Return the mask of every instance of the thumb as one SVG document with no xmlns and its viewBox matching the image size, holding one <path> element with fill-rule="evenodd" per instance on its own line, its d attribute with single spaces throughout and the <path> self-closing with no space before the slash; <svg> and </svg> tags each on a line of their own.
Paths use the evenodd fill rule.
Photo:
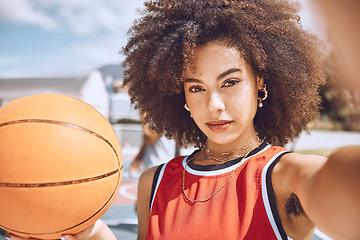
<svg viewBox="0 0 360 240">
<path fill-rule="evenodd" d="M 75 240 L 77 239 L 73 236 L 69 235 L 64 235 L 66 236 L 63 236 L 59 239 L 64 240 Z"/>
</svg>

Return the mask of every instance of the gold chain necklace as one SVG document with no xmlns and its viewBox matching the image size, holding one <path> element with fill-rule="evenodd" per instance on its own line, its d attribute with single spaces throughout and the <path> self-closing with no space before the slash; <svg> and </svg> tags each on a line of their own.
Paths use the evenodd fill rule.
<svg viewBox="0 0 360 240">
<path fill-rule="evenodd" d="M 183 170 L 182 187 L 183 193 L 187 200 L 188 200 L 193 203 L 200 202 L 205 202 L 212 198 L 215 195 L 222 190 L 232 177 L 235 173 L 238 168 L 241 164 L 242 161 L 247 157 L 250 152 L 250 151 L 246 153 L 239 162 L 238 165 L 233 171 L 229 177 L 223 185 L 217 190 L 208 197 L 204 199 L 190 199 L 187 195 L 185 191 L 185 171 L 186 167 L 191 159 L 191 158 L 187 161 Z"/>
<path fill-rule="evenodd" d="M 219 162 L 225 162 L 231 159 L 236 158 L 244 157 L 246 155 L 244 154 L 240 154 L 242 155 L 236 154 L 232 154 L 236 151 L 227 152 L 223 153 L 216 153 L 210 150 L 206 143 L 204 148 L 202 148 L 202 150 L 204 158 L 208 160 L 208 159 L 213 160 Z M 245 146 L 238 150 L 245 150 L 252 146 L 255 142 L 253 142 L 250 144 Z M 257 135 L 257 143 L 261 143 L 261 141 Z M 224 158 L 217 158 L 215 155 L 217 154 L 221 156 L 219 157 L 226 157 Z M 211 154 L 213 155 L 210 155 Z M 233 155 L 230 155 L 231 154 Z"/>
</svg>

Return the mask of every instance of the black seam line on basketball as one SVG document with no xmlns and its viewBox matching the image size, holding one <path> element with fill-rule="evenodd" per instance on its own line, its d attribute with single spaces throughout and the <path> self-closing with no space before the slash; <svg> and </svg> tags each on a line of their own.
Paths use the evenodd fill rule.
<svg viewBox="0 0 360 240">
<path fill-rule="evenodd" d="M 62 186 L 78 184 L 90 182 L 99 180 L 105 178 L 106 178 L 115 174 L 122 170 L 122 165 L 121 168 L 95 177 L 88 178 L 76 180 L 66 181 L 60 182 L 40 183 L 4 183 L 0 182 L 0 187 L 4 187 L 21 188 L 36 188 L 49 187 Z"/>
<path fill-rule="evenodd" d="M 65 231 L 67 231 L 77 227 L 93 218 L 95 216 L 108 204 L 113 197 L 116 191 L 117 187 L 120 183 L 120 175 L 118 175 L 118 179 L 117 183 L 113 192 L 106 202 L 105 202 L 101 208 L 88 218 L 85 220 L 79 223 L 65 229 L 62 229 L 57 231 L 45 233 L 37 233 L 23 232 L 5 227 L 5 226 L 0 225 L 1 228 L 14 232 L 24 234 L 29 234 L 39 236 L 51 234 L 55 234 L 62 233 Z"/>
<path fill-rule="evenodd" d="M 41 119 L 18 119 L 20 120 L 15 120 L 2 123 L 0 123 L 0 128 L 6 126 L 23 123 L 44 123 L 60 125 L 69 127 L 77 129 L 88 133 L 92 135 L 97 137 L 107 143 L 111 148 L 115 154 L 118 162 L 119 168 L 123 169 L 123 165 L 120 166 L 119 156 L 116 150 L 109 140 L 108 140 L 99 134 L 89 129 L 87 129 L 77 125 L 65 122 L 55 120 Z"/>
</svg>

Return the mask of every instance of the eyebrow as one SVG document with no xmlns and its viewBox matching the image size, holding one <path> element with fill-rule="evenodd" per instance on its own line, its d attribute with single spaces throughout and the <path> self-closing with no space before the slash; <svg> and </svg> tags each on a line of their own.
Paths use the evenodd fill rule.
<svg viewBox="0 0 360 240">
<path fill-rule="evenodd" d="M 238 68 L 232 68 L 220 74 L 217 78 L 217 80 L 221 80 L 219 79 L 223 78 L 228 75 L 235 72 L 242 72 L 242 70 Z M 191 78 L 187 78 L 183 81 L 186 83 L 190 82 L 195 83 L 202 83 L 203 81 L 197 79 Z"/>
</svg>

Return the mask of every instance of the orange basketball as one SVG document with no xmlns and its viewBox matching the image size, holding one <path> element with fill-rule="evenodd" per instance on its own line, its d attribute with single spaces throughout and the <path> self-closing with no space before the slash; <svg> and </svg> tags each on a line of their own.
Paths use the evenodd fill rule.
<svg viewBox="0 0 360 240">
<path fill-rule="evenodd" d="M 121 150 L 116 134 L 107 120 L 91 106 L 75 98 L 56 94 L 40 94 L 21 98 L 13 101 L 0 108 L 0 227 L 16 235 L 44 239 L 58 239 L 65 233 L 74 234 L 87 228 L 103 215 L 113 201 L 118 191 L 122 175 L 123 164 Z"/>
</svg>

